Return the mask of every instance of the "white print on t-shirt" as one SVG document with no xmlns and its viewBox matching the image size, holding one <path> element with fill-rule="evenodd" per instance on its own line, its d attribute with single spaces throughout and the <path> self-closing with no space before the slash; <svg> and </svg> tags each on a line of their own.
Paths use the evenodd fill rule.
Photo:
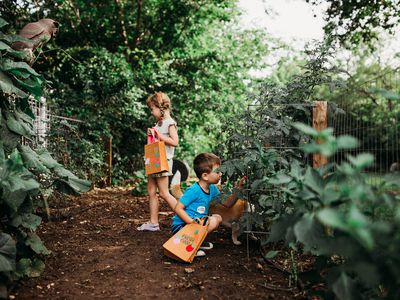
<svg viewBox="0 0 400 300">
<path fill-rule="evenodd" d="M 205 213 L 205 206 L 200 206 L 197 208 L 197 212 L 201 214 Z"/>
</svg>

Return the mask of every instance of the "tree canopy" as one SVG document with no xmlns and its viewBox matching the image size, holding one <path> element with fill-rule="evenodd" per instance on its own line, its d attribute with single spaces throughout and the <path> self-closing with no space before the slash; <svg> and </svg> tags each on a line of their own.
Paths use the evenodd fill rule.
<svg viewBox="0 0 400 300">
<path fill-rule="evenodd" d="M 353 46 L 362 43 L 369 43 L 374 41 L 378 38 L 380 31 L 385 30 L 393 34 L 400 20 L 400 4 L 398 0 L 381 1 L 377 0 L 365 0 L 361 1 L 357 0 L 330 0 L 326 1 L 318 0 L 306 0 L 306 2 L 315 5 L 319 5 L 323 3 L 328 5 L 325 18 L 327 22 L 324 28 L 326 34 L 338 40 L 342 45 Z"/>
<path fill-rule="evenodd" d="M 14 14 L 12 27 L 16 30 L 20 27 L 17 18 L 32 20 L 43 17 L 55 19 L 60 23 L 59 33 L 55 41 L 36 63 L 38 71 L 45 71 L 48 79 L 52 82 L 50 99 L 58 114 L 70 116 L 87 121 L 83 125 L 85 134 L 84 138 L 96 143 L 99 137 L 106 135 L 113 137 L 115 158 L 123 164 L 136 157 L 140 157 L 147 127 L 152 126 L 153 122 L 144 104 L 146 97 L 156 91 L 165 91 L 172 99 L 173 114 L 178 122 L 180 141 L 176 156 L 189 160 L 198 152 L 209 151 L 220 142 L 217 137 L 225 121 L 234 122 L 231 117 L 246 105 L 246 82 L 253 80 L 248 71 L 262 67 L 262 59 L 268 51 L 263 32 L 239 29 L 236 23 L 239 12 L 234 1 L 229 0 L 209 1 L 171 1 L 163 0 L 141 1 L 110 0 L 104 1 L 79 1 L 75 0 L 40 1 L 22 0 L 10 2 L 3 9 L 10 17 Z"/>
</svg>

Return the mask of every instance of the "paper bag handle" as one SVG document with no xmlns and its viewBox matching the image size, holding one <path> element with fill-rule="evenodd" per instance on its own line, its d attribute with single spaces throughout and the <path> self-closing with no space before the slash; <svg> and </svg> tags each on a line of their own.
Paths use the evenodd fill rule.
<svg viewBox="0 0 400 300">
<path fill-rule="evenodd" d="M 152 134 L 148 134 L 147 137 L 147 144 L 151 144 L 157 141 L 155 137 L 155 130 L 154 128 L 150 128 L 150 133 Z"/>
<path fill-rule="evenodd" d="M 198 222 L 198 224 L 203 226 L 207 226 L 208 216 L 204 217 L 203 217 L 200 219 L 199 217 L 195 217 L 194 219 L 197 224 Z"/>
</svg>

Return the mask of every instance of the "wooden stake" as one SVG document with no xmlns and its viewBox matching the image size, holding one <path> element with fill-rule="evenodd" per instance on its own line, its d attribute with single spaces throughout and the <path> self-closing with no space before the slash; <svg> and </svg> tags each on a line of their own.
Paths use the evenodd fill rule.
<svg viewBox="0 0 400 300">
<path fill-rule="evenodd" d="M 112 137 L 106 137 L 106 149 L 107 155 L 106 155 L 107 173 L 107 178 L 106 182 L 107 186 L 111 186 L 112 184 Z"/>
<path fill-rule="evenodd" d="M 325 101 L 316 101 L 315 103 L 314 101 L 313 114 L 313 128 L 319 131 L 323 130 L 323 129 L 327 128 L 327 102 Z M 328 159 L 320 154 L 313 154 L 313 166 L 314 168 L 318 168 L 323 165 L 328 163 Z"/>
</svg>

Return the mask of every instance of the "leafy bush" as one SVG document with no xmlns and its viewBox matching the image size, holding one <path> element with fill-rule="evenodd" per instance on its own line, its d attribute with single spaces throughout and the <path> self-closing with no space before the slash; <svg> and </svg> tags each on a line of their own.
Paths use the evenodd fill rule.
<svg viewBox="0 0 400 300">
<path fill-rule="evenodd" d="M 274 242 L 283 241 L 291 251 L 310 253 L 316 257 L 314 266 L 305 273 L 296 274 L 310 290 L 310 294 L 319 292 L 324 298 L 353 299 L 368 299 L 375 298 L 398 299 L 400 295 L 398 290 L 400 266 L 397 258 L 400 245 L 399 226 L 400 206 L 399 202 L 400 178 L 388 173 L 378 184 L 371 185 L 369 177 L 364 171 L 374 163 L 371 154 L 348 155 L 346 160 L 338 164 L 331 163 L 316 170 L 309 166 L 309 156 L 314 152 L 330 157 L 340 150 L 353 149 L 358 145 L 356 138 L 348 136 L 334 137 L 332 127 L 319 132 L 300 122 L 311 124 L 309 116 L 311 105 L 306 102 L 313 94 L 314 89 L 321 85 L 340 86 L 341 82 L 331 79 L 337 69 L 327 67 L 329 52 L 322 48 L 315 51 L 306 66 L 304 73 L 296 76 L 285 86 L 266 86 L 246 112 L 237 118 L 241 122 L 228 130 L 229 142 L 219 151 L 227 157 L 221 168 L 228 177 L 233 178 L 247 174 L 249 181 L 248 187 L 240 196 L 248 199 L 255 207 L 255 212 L 246 216 L 247 223 L 271 232 L 268 240 L 262 241 L 269 247 Z M 311 289 L 322 282 L 326 288 L 318 292 Z M 270 251 L 266 256 L 273 257 L 278 252 Z"/>
<path fill-rule="evenodd" d="M 47 137 L 48 143 L 48 148 L 51 152 L 56 160 L 62 162 L 63 166 L 69 169 L 82 178 L 85 178 L 93 182 L 105 182 L 107 174 L 105 143 L 102 139 L 98 139 L 97 143 L 85 139 L 82 135 L 81 122 L 78 123 L 64 120 L 52 119 L 50 126 L 50 130 Z"/>
<path fill-rule="evenodd" d="M 37 100 L 43 95 L 42 85 L 44 81 L 43 77 L 21 59 L 26 58 L 26 52 L 16 51 L 11 48 L 12 42 L 24 40 L 17 36 L 0 33 L 0 107 L 1 111 L 0 122 L 0 298 L 7 298 L 7 286 L 13 281 L 25 276 L 33 277 L 40 275 L 44 268 L 42 257 L 49 253 L 39 237 L 35 232 L 42 219 L 36 213 L 37 209 L 46 204 L 46 194 L 54 188 L 71 193 L 86 191 L 90 188 L 90 182 L 80 179 L 57 163 L 45 149 L 34 150 L 27 144 L 32 144 L 33 128 L 33 114 L 29 107 L 28 98 L 33 95 Z M 8 23 L 0 17 L 0 29 Z M 22 136 L 28 142 L 21 145 Z"/>
<path fill-rule="evenodd" d="M 340 299 L 352 299 L 381 297 L 387 299 L 398 299 L 400 295 L 398 290 L 399 282 L 400 266 L 396 258 L 400 249 L 399 222 L 400 202 L 400 178 L 394 174 L 388 174 L 378 187 L 369 185 L 368 175 L 363 172 L 374 163 L 372 155 L 365 153 L 355 156 L 347 155 L 347 161 L 339 165 L 330 164 L 317 170 L 308 167 L 299 167 L 299 163 L 293 162 L 283 180 L 277 176 L 263 179 L 267 186 L 277 188 L 284 193 L 287 201 L 293 207 L 291 211 L 275 219 L 271 227 L 269 242 L 284 240 L 287 245 L 294 248 L 300 245 L 303 250 L 318 256 L 318 262 L 313 269 L 303 276 L 304 280 L 314 284 L 318 282 L 326 282 L 329 289 Z M 354 138 L 347 136 L 333 137 L 331 128 L 319 132 L 302 124 L 294 124 L 297 128 L 313 137 L 315 141 L 302 147 L 306 153 L 319 153 L 329 157 L 333 155 L 337 150 L 356 147 L 357 143 Z"/>
</svg>

